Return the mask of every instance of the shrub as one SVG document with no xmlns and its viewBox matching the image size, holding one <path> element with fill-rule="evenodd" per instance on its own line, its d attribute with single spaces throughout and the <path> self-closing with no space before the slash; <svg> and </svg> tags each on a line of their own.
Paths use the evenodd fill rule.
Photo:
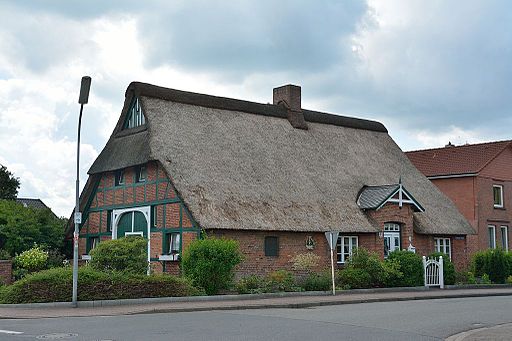
<svg viewBox="0 0 512 341">
<path fill-rule="evenodd" d="M 101 271 L 115 271 L 136 274 L 146 274 L 148 265 L 147 258 L 147 240 L 141 237 L 125 237 L 119 239 L 103 241 L 90 252 L 91 258 L 90 264 L 91 268 Z"/>
<path fill-rule="evenodd" d="M 234 269 L 242 260 L 242 255 L 239 250 L 239 246 L 237 242 L 233 240 L 212 238 L 205 238 L 207 239 L 193 241 L 185 251 L 183 255 L 182 265 L 185 275 L 191 279 L 195 285 L 203 288 L 208 295 L 216 294 L 222 289 L 227 289 L 233 281 Z"/>
<path fill-rule="evenodd" d="M 192 286 L 189 280 L 165 274 L 147 276 L 116 272 L 102 272 L 95 270 L 88 266 L 79 267 L 78 284 L 78 300 L 123 299 L 147 297 L 163 297 L 196 295 L 202 293 Z M 57 302 L 62 301 L 71 301 L 72 291 L 72 267 L 62 267 L 42 271 L 31 274 L 9 286 L 3 287 L 0 291 L 0 302 L 5 303 Z"/>
<path fill-rule="evenodd" d="M 294 276 L 291 272 L 284 270 L 278 270 L 268 274 L 265 279 L 265 285 L 264 292 L 283 292 L 296 291 L 301 290 L 295 284 Z"/>
<path fill-rule="evenodd" d="M 472 260 L 472 267 L 476 276 L 480 277 L 487 274 L 492 282 L 499 283 L 504 283 L 507 277 L 512 274 L 512 254 L 511 254 L 500 249 L 488 249 L 488 250 L 475 253 Z"/>
<path fill-rule="evenodd" d="M 363 248 L 358 248 L 354 250 L 352 255 L 346 265 L 347 268 L 359 269 L 367 272 L 370 277 L 370 286 L 375 287 L 379 287 L 384 285 L 387 280 L 387 274 L 384 268 L 383 263 L 377 255 Z"/>
<path fill-rule="evenodd" d="M 397 262 L 399 265 L 399 271 L 404 275 L 400 278 L 398 278 L 394 281 L 390 281 L 391 286 L 420 286 L 424 284 L 423 273 L 423 269 L 422 258 L 415 253 L 408 251 L 403 251 L 397 250 L 390 253 L 387 259 L 388 262 Z"/>
<path fill-rule="evenodd" d="M 307 272 L 305 273 L 310 273 L 313 269 L 317 267 L 321 257 L 311 252 L 307 252 L 309 253 L 304 253 L 298 254 L 294 257 L 293 257 L 291 261 L 293 264 L 292 266 L 293 270 Z"/>
<path fill-rule="evenodd" d="M 66 259 L 65 255 L 59 252 L 59 250 L 54 249 L 48 251 L 48 256 L 46 268 L 51 268 L 60 267 L 64 266 L 64 263 Z"/>
<path fill-rule="evenodd" d="M 456 283 L 459 284 L 476 284 L 477 282 L 475 277 L 473 273 L 469 271 L 464 271 L 466 272 L 456 272 L 455 277 L 456 275 Z"/>
<path fill-rule="evenodd" d="M 330 271 L 326 271 L 319 273 L 311 273 L 307 275 L 307 276 L 300 280 L 299 285 L 302 288 L 307 291 L 327 291 L 332 290 L 332 280 Z"/>
<path fill-rule="evenodd" d="M 448 255 L 445 254 L 440 252 L 433 252 L 435 253 L 431 253 L 428 257 L 430 258 L 434 257 L 438 260 L 441 255 L 443 258 L 443 268 L 444 284 L 447 285 L 451 285 L 455 284 L 456 276 L 455 268 Z"/>
<path fill-rule="evenodd" d="M 250 275 L 239 280 L 235 287 L 238 293 L 241 294 L 249 294 L 258 293 L 262 292 L 262 288 L 264 285 L 264 279 L 261 277 L 257 275 Z"/>
<path fill-rule="evenodd" d="M 48 257 L 48 252 L 43 250 L 40 246 L 35 246 L 28 250 L 23 252 L 19 255 L 15 257 L 14 261 L 16 268 L 25 269 L 28 273 L 33 272 L 41 270 L 45 268 Z"/>
<path fill-rule="evenodd" d="M 506 280 L 506 284 L 512 284 L 512 275 L 508 276 Z"/>
<path fill-rule="evenodd" d="M 8 260 L 12 259 L 11 255 L 10 254 L 7 250 L 3 249 L 0 249 L 0 260 Z"/>
<path fill-rule="evenodd" d="M 348 267 L 338 272 L 338 282 L 340 286 L 344 289 L 350 289 L 367 288 L 371 287 L 371 282 L 372 280 L 370 274 L 366 270 L 358 268 Z"/>
<path fill-rule="evenodd" d="M 483 274 L 481 278 L 480 279 L 479 284 L 492 284 L 492 282 L 488 274 Z"/>
</svg>

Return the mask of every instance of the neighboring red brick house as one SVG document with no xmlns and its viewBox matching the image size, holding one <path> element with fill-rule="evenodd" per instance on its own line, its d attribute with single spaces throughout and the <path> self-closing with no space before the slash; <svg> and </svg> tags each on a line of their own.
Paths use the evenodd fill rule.
<svg viewBox="0 0 512 341">
<path fill-rule="evenodd" d="M 477 233 L 469 238 L 468 248 L 471 254 L 478 250 L 499 247 L 509 250 L 510 229 L 512 218 L 512 141 L 500 141 L 496 142 L 457 146 L 450 144 L 443 148 L 407 152 L 406 154 L 414 165 L 422 172 L 442 191 L 453 201 L 460 211 L 472 225 Z"/>
<path fill-rule="evenodd" d="M 377 122 L 340 116 L 302 109 L 300 87 L 289 85 L 274 89 L 273 104 L 263 104 L 186 92 L 133 82 L 127 89 L 124 107 L 113 134 L 89 171 L 90 176 L 81 197 L 80 204 L 84 222 L 80 234 L 80 253 L 85 256 L 101 240 L 136 234 L 148 237 L 149 261 L 157 271 L 178 272 L 179 256 L 189 243 L 203 232 L 211 236 L 224 236 L 238 240 L 246 257 L 238 273 L 263 273 L 282 268 L 291 269 L 291 259 L 297 254 L 313 252 L 322 258 L 322 269 L 329 265 L 329 253 L 324 231 L 340 231 L 336 252 L 338 264 L 342 265 L 356 247 L 369 248 L 384 257 L 388 251 L 415 247 L 418 254 L 428 254 L 434 250 L 434 235 L 452 239 L 452 256 L 456 262 L 466 262 L 466 235 L 474 231 L 452 203 L 415 168 L 387 133 L 386 127 Z M 74 228 L 70 221 L 68 233 Z"/>
</svg>

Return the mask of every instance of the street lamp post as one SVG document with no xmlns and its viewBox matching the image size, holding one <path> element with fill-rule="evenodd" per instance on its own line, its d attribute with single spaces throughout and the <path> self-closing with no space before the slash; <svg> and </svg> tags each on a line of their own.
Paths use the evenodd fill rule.
<svg viewBox="0 0 512 341">
<path fill-rule="evenodd" d="M 88 103 L 88 100 L 91 82 L 91 77 L 85 75 L 81 80 L 81 85 L 79 99 L 78 103 L 81 105 L 78 123 L 77 148 L 76 178 L 76 199 L 74 215 L 74 226 L 73 243 L 74 247 L 73 262 L 73 284 L 72 303 L 73 307 L 77 307 L 77 295 L 78 273 L 78 248 L 79 230 L 79 226 L 81 223 L 81 214 L 79 206 L 79 169 L 80 147 L 81 120 L 83 111 L 83 106 Z"/>
</svg>

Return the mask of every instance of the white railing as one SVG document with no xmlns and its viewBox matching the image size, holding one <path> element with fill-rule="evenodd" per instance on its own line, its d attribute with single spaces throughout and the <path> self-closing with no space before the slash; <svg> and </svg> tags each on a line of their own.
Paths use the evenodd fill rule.
<svg viewBox="0 0 512 341">
<path fill-rule="evenodd" d="M 424 282 L 426 287 L 435 286 L 439 286 L 442 290 L 444 287 L 443 264 L 443 258 L 441 255 L 438 260 L 431 258 L 427 259 L 424 255 L 423 257 L 424 277 Z"/>
</svg>

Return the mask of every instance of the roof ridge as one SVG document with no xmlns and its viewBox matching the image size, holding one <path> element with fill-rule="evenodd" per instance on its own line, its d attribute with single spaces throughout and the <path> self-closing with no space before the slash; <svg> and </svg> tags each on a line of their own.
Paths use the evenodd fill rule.
<svg viewBox="0 0 512 341">
<path fill-rule="evenodd" d="M 446 146 L 442 147 L 432 148 L 420 149 L 416 150 L 406 151 L 403 153 L 409 154 L 421 152 L 440 150 L 450 149 L 451 150 L 466 147 L 466 148 L 471 147 L 485 145 L 497 144 L 502 143 L 512 143 L 512 140 L 501 140 L 499 141 L 482 142 L 478 143 L 470 144 L 459 145 L 455 145 L 447 147 Z"/>
<path fill-rule="evenodd" d="M 126 98 L 131 95 L 150 97 L 170 101 L 199 106 L 232 111 L 238 111 L 265 116 L 269 116 L 281 118 L 287 118 L 287 111 L 277 105 L 261 103 L 219 96 L 210 95 L 168 88 L 140 82 L 131 82 L 125 93 Z M 387 133 L 388 131 L 383 124 L 377 121 L 328 113 L 305 109 L 301 109 L 304 115 L 305 120 L 309 122 L 327 124 L 346 127 Z"/>
</svg>

